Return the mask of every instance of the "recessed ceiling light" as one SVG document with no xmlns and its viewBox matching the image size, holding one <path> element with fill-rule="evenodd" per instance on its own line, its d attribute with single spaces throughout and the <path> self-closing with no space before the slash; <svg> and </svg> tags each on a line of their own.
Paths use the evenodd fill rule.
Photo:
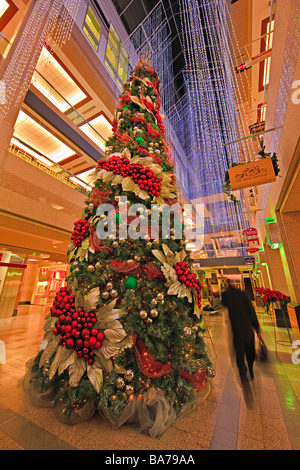
<svg viewBox="0 0 300 470">
<path fill-rule="evenodd" d="M 64 207 L 56 204 L 52 204 L 52 208 L 57 209 L 55 210 L 60 210 L 64 209 Z"/>
</svg>

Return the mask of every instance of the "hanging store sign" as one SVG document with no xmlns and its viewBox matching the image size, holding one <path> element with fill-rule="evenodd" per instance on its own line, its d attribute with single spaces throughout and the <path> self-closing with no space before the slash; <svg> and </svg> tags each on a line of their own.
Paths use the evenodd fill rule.
<svg viewBox="0 0 300 470">
<path fill-rule="evenodd" d="M 257 246 L 259 245 L 259 240 L 257 230 L 258 229 L 250 227 L 252 228 L 250 228 L 243 230 L 242 234 L 243 236 L 243 240 L 244 244 L 250 247 L 254 245 Z"/>
<path fill-rule="evenodd" d="M 228 172 L 232 191 L 236 190 L 259 185 L 274 182 L 276 178 L 272 161 L 270 158 L 263 158 L 257 161 L 251 162 L 241 165 L 234 166 L 228 169 Z"/>
</svg>

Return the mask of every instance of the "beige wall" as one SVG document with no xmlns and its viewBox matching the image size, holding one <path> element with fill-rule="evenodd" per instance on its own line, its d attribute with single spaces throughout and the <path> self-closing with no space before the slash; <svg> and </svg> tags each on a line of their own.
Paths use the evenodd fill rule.
<svg viewBox="0 0 300 470">
<path fill-rule="evenodd" d="M 299 182 L 299 165 L 300 153 L 299 138 L 300 104 L 293 103 L 292 96 L 294 91 L 291 87 L 293 81 L 300 79 L 300 60 L 299 47 L 289 47 L 291 39 L 295 33 L 296 29 L 291 22 L 293 11 L 291 7 L 291 0 L 281 0 L 276 2 L 275 27 L 270 75 L 270 83 L 268 88 L 267 97 L 266 130 L 281 126 L 276 132 L 272 132 L 264 134 L 264 142 L 267 152 L 277 149 L 280 171 L 280 175 L 275 182 L 268 185 L 258 187 L 257 207 L 261 210 L 258 214 L 258 228 L 264 241 L 266 242 L 266 227 L 264 222 L 266 217 L 275 217 L 282 245 L 280 249 L 275 250 L 265 247 L 271 283 L 270 287 L 291 296 L 292 301 L 300 303 L 300 292 L 299 288 L 300 274 L 300 255 L 299 251 L 300 239 L 300 211 Z M 293 71 L 293 75 L 289 74 L 289 68 Z"/>
<path fill-rule="evenodd" d="M 86 198 L 84 195 L 53 177 L 29 164 L 8 151 L 0 172 L 1 189 L 0 194 L 0 210 L 16 214 L 23 217 L 29 218 L 47 225 L 69 231 L 73 230 L 74 221 L 79 218 Z M 54 209 L 54 205 L 62 207 L 61 210 Z"/>
</svg>

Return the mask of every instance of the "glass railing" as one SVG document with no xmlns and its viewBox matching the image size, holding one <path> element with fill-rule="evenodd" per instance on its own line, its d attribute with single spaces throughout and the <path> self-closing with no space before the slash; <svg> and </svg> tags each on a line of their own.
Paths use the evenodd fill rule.
<svg viewBox="0 0 300 470">
<path fill-rule="evenodd" d="M 23 146 L 29 147 L 27 146 L 29 145 L 14 137 L 10 143 L 9 147 L 9 151 L 15 155 L 23 160 L 39 169 L 63 183 L 76 190 L 86 195 L 92 188 L 88 183 L 61 166 L 57 163 L 55 163 L 46 156 L 37 151 L 33 150 L 35 157 L 30 154 L 24 150 L 19 148 Z"/>
</svg>

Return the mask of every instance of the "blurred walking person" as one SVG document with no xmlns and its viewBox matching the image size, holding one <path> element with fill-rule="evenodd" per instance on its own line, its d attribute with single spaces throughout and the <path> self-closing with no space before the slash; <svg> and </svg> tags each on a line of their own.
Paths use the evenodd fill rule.
<svg viewBox="0 0 300 470">
<path fill-rule="evenodd" d="M 255 310 L 246 292 L 232 286 L 228 280 L 228 286 L 226 290 L 222 292 L 222 303 L 228 310 L 228 315 L 230 320 L 233 337 L 233 344 L 235 351 L 236 361 L 238 368 L 240 377 L 242 382 L 247 381 L 247 363 L 250 376 L 252 380 L 254 379 L 253 366 L 256 357 L 255 348 L 255 336 L 254 331 L 261 338 L 261 330 Z"/>
</svg>

